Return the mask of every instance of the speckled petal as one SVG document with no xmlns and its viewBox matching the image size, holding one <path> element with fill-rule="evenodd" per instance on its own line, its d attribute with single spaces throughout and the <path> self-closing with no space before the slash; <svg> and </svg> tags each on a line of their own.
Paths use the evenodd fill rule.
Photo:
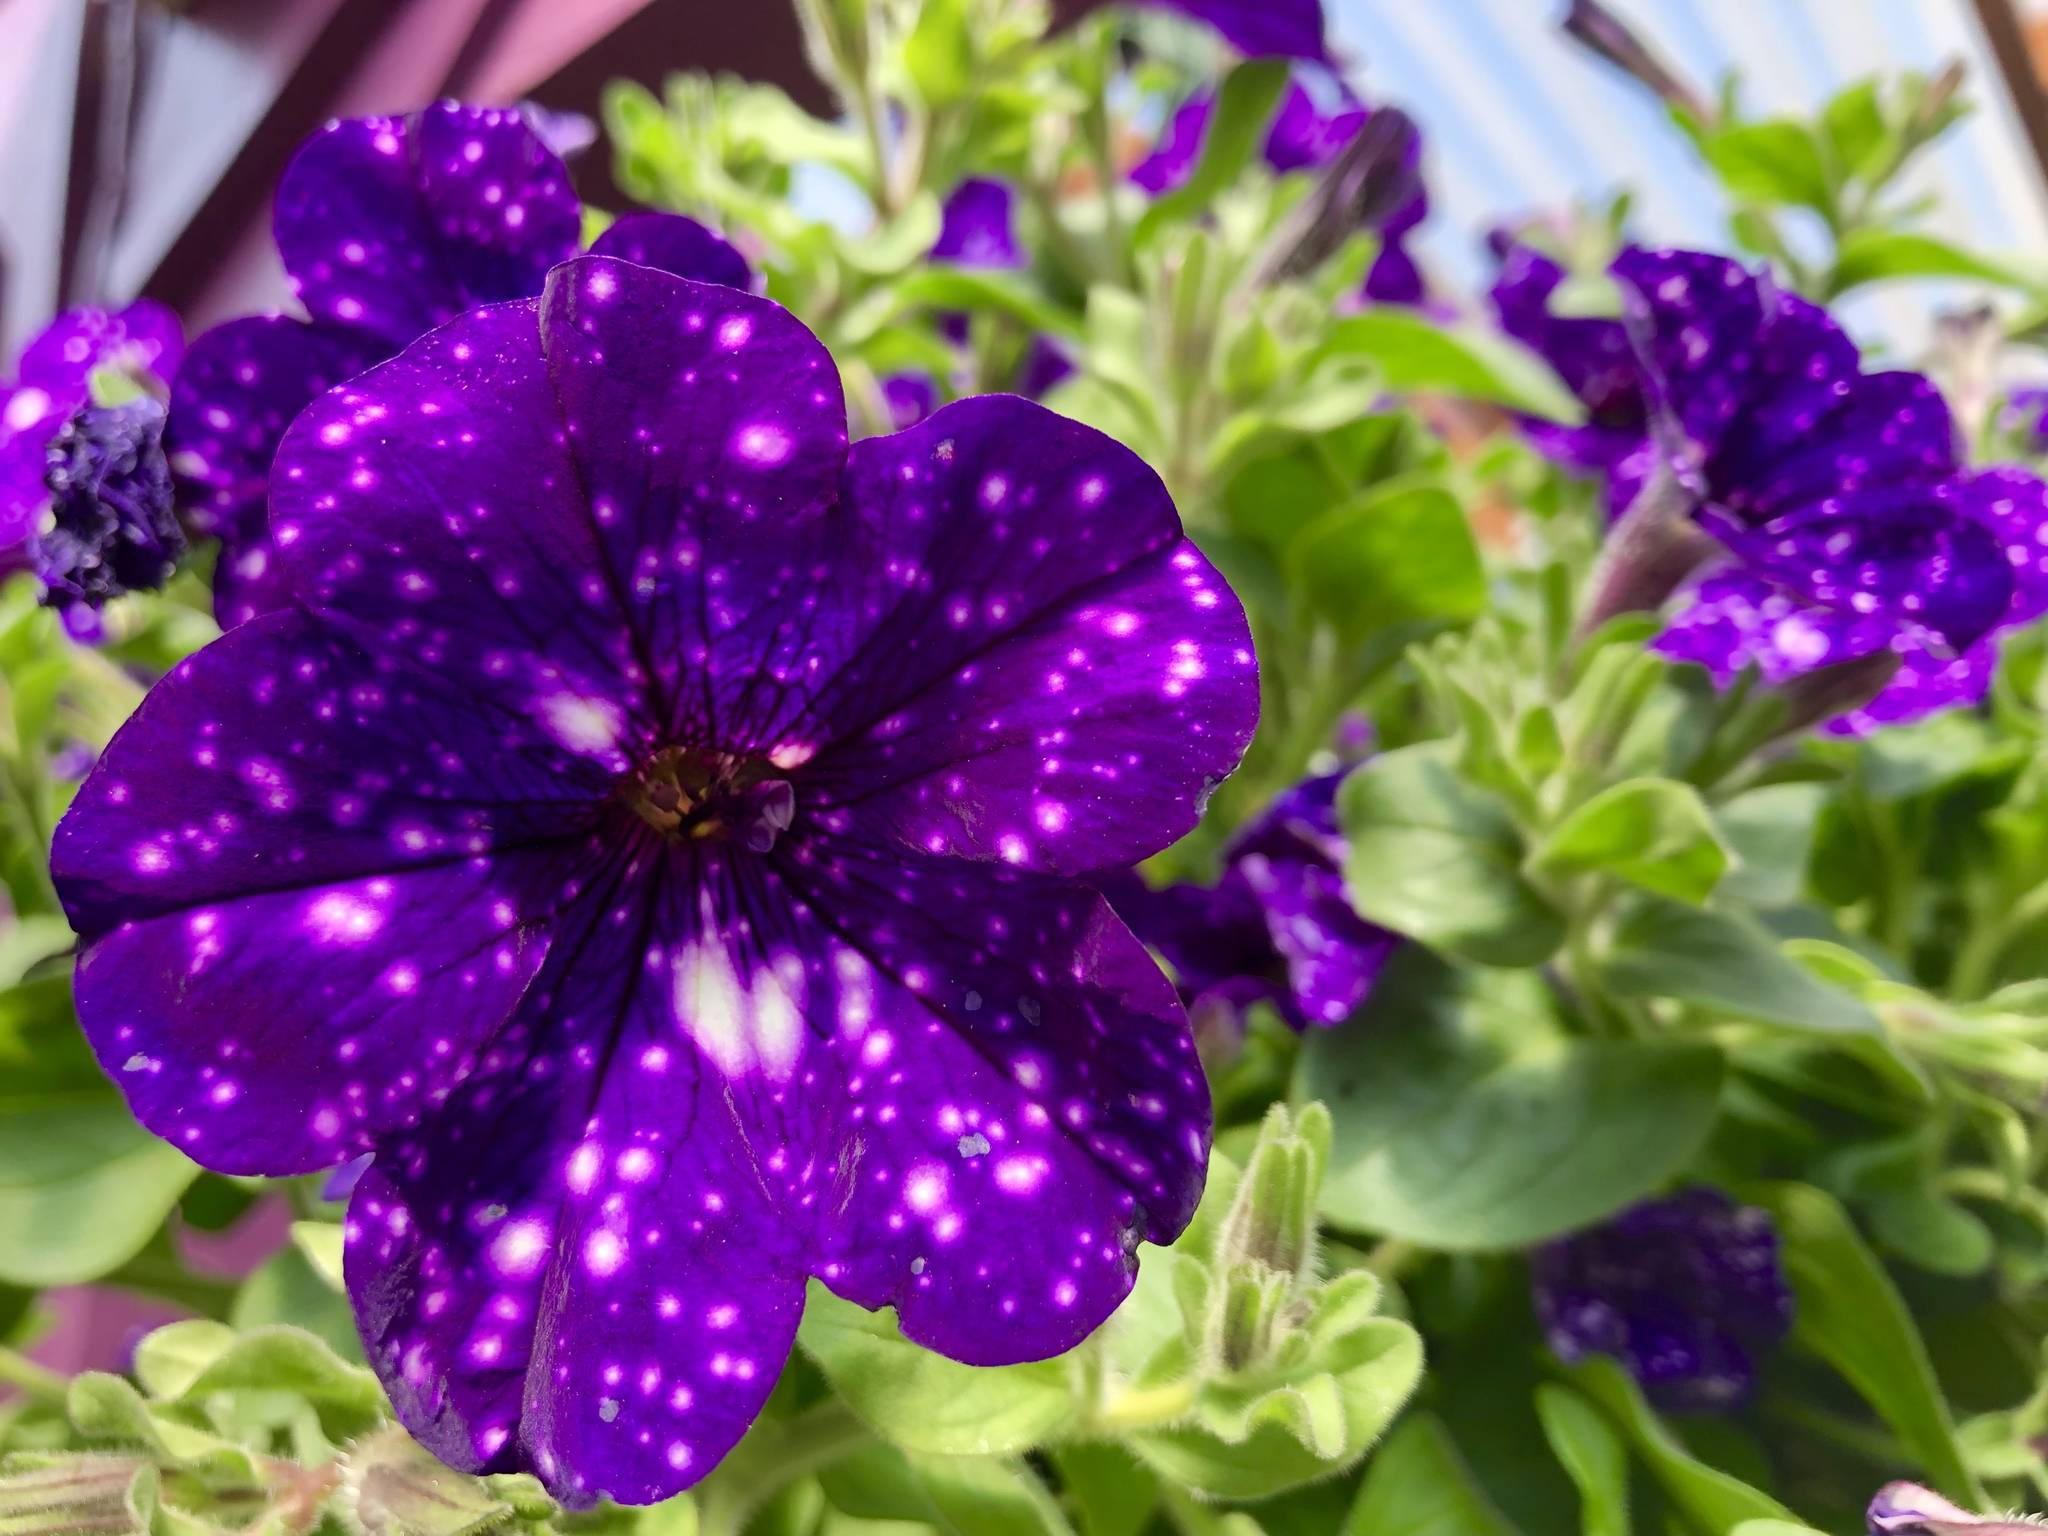
<svg viewBox="0 0 2048 1536">
<path fill-rule="evenodd" d="M 684 278 L 751 291 L 755 281 L 753 272 L 740 252 L 701 222 L 677 214 L 639 210 L 619 216 L 593 243 L 589 252 L 662 270 Z"/>
<path fill-rule="evenodd" d="M 42 390 L 65 415 L 85 400 L 91 372 L 100 367 L 114 367 L 168 381 L 177 370 L 183 350 L 183 330 L 175 313 L 154 301 L 139 300 L 116 312 L 90 307 L 63 312 L 27 346 L 20 360 L 17 379 L 22 387 Z"/>
<path fill-rule="evenodd" d="M 1875 486 L 1934 485 L 1957 468 L 1956 437 L 1950 413 L 1937 388 L 1921 374 L 1888 372 L 1837 379 L 1824 385 L 1777 390 L 1752 404 L 1708 467 L 1708 491 L 1717 504 L 1752 524 Z"/>
<path fill-rule="evenodd" d="M 1302 1015 L 1312 1024 L 1330 1027 L 1344 1023 L 1364 1001 L 1381 969 L 1399 942 L 1397 936 L 1360 918 L 1346 893 L 1342 873 L 1315 858 L 1283 858 L 1255 852 L 1239 862 L 1242 875 L 1261 903 L 1274 946 L 1285 962 L 1290 985 Z"/>
<path fill-rule="evenodd" d="M 90 773 L 55 835 L 52 872 L 74 927 L 90 940 L 116 927 L 262 893 L 308 890 L 532 844 L 587 825 L 589 809 L 608 792 L 608 776 L 548 740 L 533 723 L 386 657 L 374 658 L 330 640 L 299 610 L 285 610 L 238 628 L 184 661 L 151 692 Z"/>
<path fill-rule="evenodd" d="M 274 221 L 275 242 L 295 290 L 313 318 L 364 329 L 396 350 L 433 326 L 478 305 L 537 294 L 550 267 L 576 253 L 582 215 L 565 168 L 516 109 L 482 109 L 444 101 L 406 118 L 368 117 L 335 121 L 301 147 L 279 184 Z"/>
<path fill-rule="evenodd" d="M 644 700 L 647 657 L 627 619 L 621 573 L 607 555 L 618 534 L 594 515 L 570 455 L 540 338 L 538 300 L 473 311 L 314 402 L 290 427 L 274 463 L 271 524 L 288 577 L 298 598 L 368 648 L 403 647 L 450 682 L 536 721 L 556 742 L 609 772 L 623 772 L 653 728 L 653 708 Z M 656 277 L 645 269 L 609 262 L 613 269 Z"/>
<path fill-rule="evenodd" d="M 1749 530 L 1710 520 L 1706 524 L 1752 569 L 1807 600 L 1859 615 L 1891 614 L 1894 623 L 1924 629 L 1951 648 L 1964 649 L 2001 622 L 2011 606 L 2016 581 L 1996 534 L 1954 511 L 1953 485 L 1937 487 L 1874 488 L 1828 500 Z"/>
<path fill-rule="evenodd" d="M 1321 61 L 1326 57 L 1322 0 L 1150 0 L 1155 5 L 1180 12 L 1212 27 L 1229 43 L 1247 56 L 1279 55 Z"/>
<path fill-rule="evenodd" d="M 1074 873 L 1135 862 L 1192 827 L 1208 790 L 1235 767 L 1257 719 L 1257 677 L 1245 616 L 1233 593 L 1188 540 L 1159 478 L 1129 450 L 1089 428 L 1014 397 L 984 397 L 947 406 L 914 429 L 854 446 L 843 501 L 859 525 L 846 533 L 833 586 L 854 608 L 862 648 L 821 682 L 808 716 L 830 748 L 818 758 L 819 798 L 912 848 Z"/>
<path fill-rule="evenodd" d="M 1595 316 L 1553 315 L 1551 297 L 1565 281 L 1565 270 L 1552 259 L 1522 244 L 1507 244 L 1490 296 L 1503 331 L 1540 353 L 1588 410 L 1585 425 L 1569 427 L 1534 419 L 1524 420 L 1524 432 L 1540 452 L 1574 468 L 1605 472 L 1642 447 L 1648 427 L 1648 406 L 1643 393 L 1640 370 L 1625 328 L 1619 320 Z"/>
<path fill-rule="evenodd" d="M 1654 400 L 1698 451 L 1711 456 L 1729 426 L 1752 396 L 1754 377 L 1765 351 L 1761 338 L 1767 302 L 1760 281 L 1737 261 L 1717 255 L 1679 250 L 1652 251 L 1631 247 L 1618 255 L 1609 270 L 1622 287 L 1624 317 Z"/>
<path fill-rule="evenodd" d="M 1992 466 L 1966 474 L 1956 492 L 1956 503 L 1967 516 L 1992 532 L 2004 550 L 2015 580 L 2014 600 L 2004 622 L 2009 625 L 2028 623 L 2048 610 L 2048 485 L 2032 471 L 2015 466 Z"/>
<path fill-rule="evenodd" d="M 165 445 L 176 481 L 180 509 L 196 532 L 218 536 L 223 545 L 215 576 L 214 605 L 217 618 L 225 629 L 289 603 L 290 588 L 269 536 L 268 496 L 272 463 L 287 425 L 318 394 L 361 371 L 382 355 L 379 343 L 363 334 L 310 325 L 282 315 L 236 319 L 206 332 L 195 341 L 173 387 Z"/>
<path fill-rule="evenodd" d="M 357 1187 L 346 1237 L 346 1274 L 369 1354 L 407 1428 L 450 1464 L 469 1470 L 536 1470 L 565 1501 L 584 1506 L 603 1493 L 636 1504 L 665 1498 L 700 1479 L 751 1425 L 779 1374 L 802 1307 L 801 1233 L 776 1198 L 795 1170 L 829 1178 L 802 1149 L 805 1120 L 785 1121 L 760 1081 L 727 1082 L 695 1047 L 676 1008 L 683 999 L 735 1010 L 749 994 L 704 990 L 692 943 L 661 947 L 658 927 L 678 901 L 695 906 L 689 881 L 634 890 L 614 867 L 561 922 L 550 963 L 481 1071 L 415 1136 L 390 1144 Z"/>
<path fill-rule="evenodd" d="M 831 512 L 846 454 L 846 417 L 838 370 L 821 343 L 786 311 L 766 300 L 601 257 L 585 257 L 556 270 L 540 313 L 548 369 L 590 518 L 602 545 L 604 578 L 628 616 L 674 736 L 764 753 L 793 746 L 783 735 L 806 681 L 843 653 L 851 637 L 820 627 L 831 600 L 825 554 L 834 545 Z"/>
<path fill-rule="evenodd" d="M 1107 1317 L 1132 1284 L 1137 1241 L 1170 1242 L 1190 1218 L 1201 1187 L 1209 1121 L 1207 1089 L 1182 1009 L 1156 964 L 1095 892 L 1036 876 L 905 857 L 894 849 L 825 838 L 816 854 L 788 867 L 789 881 L 830 928 L 836 999 L 833 1051 L 845 1079 L 826 1152 L 844 1173 L 843 1195 L 821 1206 L 817 1273 L 838 1292 L 866 1306 L 897 1305 L 906 1334 L 954 1358 L 985 1365 L 1045 1357 L 1071 1347 Z"/>
</svg>

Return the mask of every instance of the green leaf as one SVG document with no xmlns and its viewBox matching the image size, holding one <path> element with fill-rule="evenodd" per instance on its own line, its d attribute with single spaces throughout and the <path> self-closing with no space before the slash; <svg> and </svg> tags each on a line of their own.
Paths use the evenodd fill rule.
<svg viewBox="0 0 2048 1536">
<path fill-rule="evenodd" d="M 1631 1536 L 1628 1489 L 1628 1467 L 1624 1445 L 1610 1424 L 1584 1397 L 1558 1385 L 1547 1383 L 1538 1386 L 1535 1401 L 1537 1415 L 1554 1453 L 1579 1490 L 1583 1536 Z"/>
<path fill-rule="evenodd" d="M 309 1331 L 287 1325 L 273 1325 L 240 1335 L 217 1355 L 196 1368 L 177 1396 L 196 1400 L 216 1392 L 283 1391 L 337 1412 L 342 1418 L 374 1421 L 385 1414 L 385 1397 L 374 1375 L 367 1368 L 350 1363 Z"/>
<path fill-rule="evenodd" d="M 194 1319 L 167 1325 L 151 1331 L 136 1345 L 134 1375 L 144 1390 L 153 1398 L 172 1400 L 180 1399 L 212 1363 L 234 1346 L 237 1336 L 233 1327 L 207 1319 Z"/>
<path fill-rule="evenodd" d="M 1333 1225 L 1452 1251 L 1517 1248 L 1587 1225 L 1649 1193 L 1690 1161 L 1713 1125 L 1723 1074 L 1722 1057 L 1710 1044 L 1678 1041 L 1598 1041 L 1563 1037 L 1550 1017 L 1547 990 L 1536 977 L 1458 973 L 1421 949 L 1403 949 L 1381 975 L 1362 1013 L 1342 1030 L 1314 1031 L 1304 1040 L 1295 1086 L 1296 1099 L 1321 1099 L 1332 1108 L 1336 1132 L 1321 1209 Z"/>
<path fill-rule="evenodd" d="M 238 1331 L 246 1332 L 284 1322 L 306 1329 L 346 1361 L 362 1362 L 362 1346 L 346 1295 L 340 1287 L 338 1274 L 333 1281 L 318 1272 L 301 1247 L 293 1246 L 278 1250 L 244 1281 L 232 1304 L 229 1321 Z M 304 1223 L 295 1225 L 326 1227 L 327 1223 Z"/>
<path fill-rule="evenodd" d="M 1143 1536 L 1160 1504 L 1160 1490 L 1156 1477 L 1121 1446 L 1113 1443 L 1078 1442 L 1054 1447 L 1049 1454 L 1067 1498 L 1073 1506 L 1081 1536 Z"/>
<path fill-rule="evenodd" d="M 340 1222 L 298 1221 L 291 1224 L 289 1234 L 295 1247 L 302 1253 L 316 1274 L 333 1289 L 339 1292 L 345 1289 L 343 1270 L 344 1246 L 344 1229 Z"/>
<path fill-rule="evenodd" d="M 892 1317 L 867 1311 L 812 1283 L 797 1341 L 856 1415 L 893 1443 L 908 1450 L 947 1455 L 998 1455 L 1024 1452 L 1052 1438 L 1073 1419 L 1076 1407 L 1068 1363 L 1058 1359 L 1014 1366 L 978 1367 L 958 1363 L 904 1340 Z"/>
<path fill-rule="evenodd" d="M 136 1124 L 123 1105 L 111 1098 L 78 1104 L 0 1105 L 0 1282 L 39 1287 L 84 1283 L 108 1274 L 139 1252 L 161 1225 L 198 1169 L 183 1155 Z"/>
<path fill-rule="evenodd" d="M 1729 193 L 1739 202 L 1773 205 L 1798 205 L 1825 211 L 1832 203 L 1831 184 L 1814 137 L 1805 125 L 1788 119 L 1739 124 L 1710 133 L 1702 147 L 1706 160 Z"/>
<path fill-rule="evenodd" d="M 1869 227 L 1852 231 L 1840 244 L 1828 284 L 1834 296 L 1864 284 L 1880 280 L 1918 278 L 1960 278 L 2037 291 L 2042 285 L 2016 269 L 1986 258 L 1934 236 L 1902 230 Z"/>
<path fill-rule="evenodd" d="M 1374 1456 L 1338 1536 L 1520 1536 L 1478 1485 L 1443 1425 L 1431 1414 L 1411 1414 Z"/>
<path fill-rule="evenodd" d="M 1587 873 L 1607 874 L 1653 892 L 1695 904 L 1704 903 L 1728 867 L 1729 859 L 1707 807 L 1694 787 L 1671 780 L 1644 778 L 1615 783 L 1578 807 L 1547 835 L 1532 855 L 1531 868 L 1540 876 L 1568 876 Z"/>
<path fill-rule="evenodd" d="M 1769 1495 L 1690 1455 L 1646 1402 L 1638 1386 L 1614 1360 L 1595 1355 L 1564 1371 L 1571 1384 L 1605 1413 L 1650 1470 L 1671 1501 L 1708 1533 L 1722 1533 L 1753 1519 L 1792 1520 L 1792 1513 Z"/>
<path fill-rule="evenodd" d="M 891 220 L 863 239 L 843 242 L 838 248 L 846 262 L 861 272 L 875 276 L 888 276 L 905 271 L 927 254 L 942 229 L 942 215 L 938 199 L 928 191 L 921 191 Z"/>
<path fill-rule="evenodd" d="M 1457 774 L 1450 745 L 1436 741 L 1382 753 L 1348 776 L 1338 791 L 1338 812 L 1350 846 L 1345 870 L 1348 891 L 1359 912 L 1376 923 L 1463 958 L 1498 966 L 1534 966 L 1549 958 L 1563 940 L 1563 923 L 1523 876 L 1520 834 L 1501 803 Z"/>
<path fill-rule="evenodd" d="M 1376 485 L 1333 508 L 1306 526 L 1292 545 L 1288 561 L 1291 577 L 1346 646 L 1358 646 L 1377 631 L 1400 625 L 1471 621 L 1486 607 L 1486 580 L 1478 548 L 1460 504 L 1435 477 L 1421 476 Z"/>
<path fill-rule="evenodd" d="M 168 1412 L 151 1406 L 125 1379 L 105 1373 L 89 1372 L 72 1378 L 67 1395 L 67 1413 L 76 1429 L 86 1439 L 140 1445 L 161 1463 L 239 1482 L 257 1483 L 260 1475 L 248 1449 L 185 1422 Z"/>
<path fill-rule="evenodd" d="M 876 1521 L 916 1520 L 947 1536 L 1073 1536 L 1073 1528 L 1043 1483 L 1024 1466 L 991 1458 L 909 1454 L 888 1445 L 870 1445 L 836 1459 L 819 1475 L 827 1500 L 841 1513 Z"/>
<path fill-rule="evenodd" d="M 917 11 L 917 21 L 903 44 L 903 62 L 907 74 L 926 106 L 946 107 L 971 95 L 975 82 L 975 52 L 963 0 L 923 0 Z"/>
<path fill-rule="evenodd" d="M 1839 1203 L 1820 1189 L 1798 1184 L 1777 1184 L 1747 1195 L 1774 1214 L 1779 1228 L 1783 1262 L 1796 1299 L 1793 1341 L 1826 1361 L 1847 1379 L 1887 1424 L 1930 1481 L 1962 1504 L 1981 1507 L 1987 1500 L 1958 1448 L 1953 1421 L 1925 1345 L 1903 1300 Z"/>
<path fill-rule="evenodd" d="M 1784 954 L 1766 930 L 1732 913 L 1702 910 L 1668 902 L 1644 901 L 1623 919 L 1600 960 L 1602 980 L 1621 997 L 1672 998 L 1753 1021 L 1825 1034 L 1882 1035 L 1882 1027 L 1875 1014 L 1858 998 L 1826 983 Z"/>
<path fill-rule="evenodd" d="M 1397 393 L 1433 393 L 1483 401 L 1558 422 L 1575 423 L 1583 418 L 1583 407 L 1538 355 L 1492 328 L 1476 325 L 1446 326 L 1408 309 L 1381 305 L 1331 324 L 1323 352 L 1368 359 L 1376 366 L 1387 389 Z"/>
<path fill-rule="evenodd" d="M 1167 227 L 1204 215 L 1216 197 L 1237 183 L 1261 146 L 1288 75 L 1286 60 L 1269 58 L 1242 61 L 1224 78 L 1204 135 L 1200 155 L 1187 180 L 1174 190 L 1154 200 L 1132 230 L 1133 248 L 1144 249 Z"/>
<path fill-rule="evenodd" d="M 1837 94 L 1824 107 L 1821 116 L 1822 131 L 1836 165 L 1847 175 L 1867 180 L 1885 168 L 1895 155 L 1899 138 L 1885 120 L 1874 77 L 1855 82 Z"/>
</svg>

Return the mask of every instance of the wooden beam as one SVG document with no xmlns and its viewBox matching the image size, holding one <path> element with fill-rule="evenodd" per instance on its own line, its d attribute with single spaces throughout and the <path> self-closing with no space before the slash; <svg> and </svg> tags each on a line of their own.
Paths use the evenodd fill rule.
<svg viewBox="0 0 2048 1536">
<path fill-rule="evenodd" d="M 2033 155 L 2044 196 L 2048 196 L 2048 90 L 2035 68 L 2022 25 L 2009 0 L 1973 0 L 1973 5 Z"/>
</svg>

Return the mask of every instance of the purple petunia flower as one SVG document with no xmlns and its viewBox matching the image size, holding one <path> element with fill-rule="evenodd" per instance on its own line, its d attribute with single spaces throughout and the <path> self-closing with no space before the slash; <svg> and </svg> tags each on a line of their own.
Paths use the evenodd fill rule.
<svg viewBox="0 0 2048 1536">
<path fill-rule="evenodd" d="M 198 337 L 173 392 L 167 438 L 181 505 L 196 532 L 217 535 L 223 544 L 215 579 L 215 614 L 226 628 L 282 605 L 288 590 L 266 521 L 272 460 L 287 425 L 319 393 L 395 353 L 426 331 L 482 304 L 538 295 L 550 269 L 579 250 L 582 212 L 563 163 L 522 112 L 443 103 L 406 117 L 364 117 L 333 122 L 303 144 L 279 183 L 273 225 L 278 254 L 309 319 L 272 315 L 233 320 Z M 617 219 L 592 250 L 706 281 L 748 287 L 750 271 L 736 251 L 695 221 L 671 214 L 637 213 Z"/>
<path fill-rule="evenodd" d="M 1744 1402 L 1755 1385 L 1757 1355 L 1783 1339 L 1793 1320 L 1794 1300 L 1780 1265 L 1777 1234 L 1766 1212 L 1737 1204 L 1717 1189 L 1695 1187 L 1632 1207 L 1605 1224 L 1543 1246 L 1530 1259 L 1535 1306 L 1551 1350 L 1567 1363 L 1595 1353 L 1619 1359 L 1656 1405 L 1678 1411 L 1726 1411 Z"/>
<path fill-rule="evenodd" d="M 931 259 L 964 266 L 1000 269 L 1023 267 L 1027 262 L 1014 230 L 1014 190 L 1006 183 L 986 178 L 969 178 L 956 187 L 943 205 L 941 232 L 930 253 Z"/>
<path fill-rule="evenodd" d="M 112 743 L 58 830 L 53 873 L 82 944 L 76 997 L 89 1039 L 143 1122 L 203 1163 L 229 1171 L 309 1172 L 370 1152 L 346 1218 L 346 1277 L 368 1352 L 407 1428 L 458 1468 L 533 1468 L 565 1499 L 658 1500 L 704 1475 L 754 1420 L 790 1347 L 809 1276 L 867 1307 L 895 1306 L 906 1335 L 956 1359 L 991 1364 L 1050 1356 L 1085 1338 L 1130 1289 L 1139 1239 L 1171 1240 L 1201 1194 L 1210 1112 L 1184 1012 L 1154 961 L 1079 876 L 1139 860 L 1187 831 L 1256 723 L 1257 675 L 1241 605 L 1184 534 L 1158 476 L 1111 439 L 1009 396 L 953 403 L 913 430 L 849 446 L 837 367 L 810 332 L 767 300 L 593 255 L 559 266 L 541 297 L 472 311 L 312 405 L 276 454 L 273 524 L 290 605 L 232 630 L 162 681 Z"/>
<path fill-rule="evenodd" d="M 1646 452 L 1650 414 L 1637 359 L 1622 321 L 1611 317 L 1554 315 L 1551 300 L 1566 278 L 1565 268 L 1548 256 L 1501 234 L 1492 240 L 1502 264 L 1489 294 L 1502 330 L 1543 357 L 1585 408 L 1586 421 L 1572 427 L 1534 418 L 1523 418 L 1523 432 L 1541 453 L 1571 468 L 1608 474 L 1617 499 L 1640 487 L 1640 474 L 1615 474 L 1629 459 Z"/>
<path fill-rule="evenodd" d="M 1335 795 L 1342 773 L 1313 777 L 1278 797 L 1265 815 L 1242 831 L 1225 852 L 1225 873 L 1214 887 L 1179 885 L 1153 890 L 1134 872 L 1123 872 L 1101 884 L 1120 916 L 1173 966 L 1183 998 L 1199 1025 L 1212 1016 L 1234 1018 L 1255 1002 L 1271 1002 L 1294 1027 L 1340 1025 L 1358 1010 L 1399 938 L 1359 917 L 1346 894 L 1342 872 L 1344 844 L 1335 816 Z"/>
<path fill-rule="evenodd" d="M 1902 372 L 1863 373 L 1856 347 L 1825 312 L 1719 255 L 1628 248 L 1611 265 L 1625 302 L 1622 320 L 1552 316 L 1547 306 L 1564 273 L 1543 255 L 1510 245 L 1493 296 L 1505 329 L 1543 353 L 1590 410 L 1584 428 L 1531 427 L 1536 445 L 1564 462 L 1607 471 L 1618 511 L 1661 469 L 1676 480 L 1698 525 L 1722 544 L 1730 567 L 1706 576 L 1656 647 L 1727 679 L 1754 663 L 1775 683 L 1890 648 L 1902 661 L 1885 695 L 1836 722 L 1836 729 L 1865 729 L 1980 696 L 1992 659 L 1974 648 L 1989 631 L 2034 617 L 2048 604 L 2048 551 L 2036 541 L 2048 518 L 2041 482 L 2023 469 L 1966 470 L 1946 404 L 1925 376 Z"/>
<path fill-rule="evenodd" d="M 1881 1489 L 1870 1504 L 1866 1516 L 1869 1536 L 2039 1536 L 2046 1527 L 2037 1516 L 1987 1516 L 1967 1511 L 1928 1489 L 1907 1482 L 1894 1482 Z"/>
<path fill-rule="evenodd" d="M 145 392 L 161 390 L 176 372 L 184 345 L 178 317 L 162 306 L 144 299 L 116 312 L 87 307 L 62 313 L 23 350 L 15 383 L 0 386 L 0 568 L 15 569 L 26 563 L 27 543 L 50 499 L 46 482 L 51 444 L 65 424 L 91 401 L 91 376 L 102 369 L 125 374 Z"/>
<path fill-rule="evenodd" d="M 1158 7 L 1175 10 L 1212 27 L 1231 45 L 1247 56 L 1285 56 L 1321 62 L 1327 58 L 1322 0 L 1143 0 Z"/>
<path fill-rule="evenodd" d="M 1300 79 L 1288 83 L 1262 149 L 1267 164 L 1278 174 L 1326 168 L 1359 136 L 1372 114 L 1341 81 L 1334 86 L 1334 99 L 1327 110 Z M 1423 302 L 1426 289 L 1419 269 L 1404 241 L 1428 217 L 1428 199 L 1420 177 L 1420 138 L 1406 135 L 1399 170 L 1402 181 L 1395 194 L 1385 200 L 1390 212 L 1375 225 L 1383 243 L 1363 283 L 1365 296 L 1377 302 L 1414 305 Z M 1186 182 L 1198 161 L 1216 101 L 1212 93 L 1203 93 L 1186 102 L 1173 114 L 1155 148 L 1132 168 L 1129 180 L 1155 196 L 1171 191 Z"/>
</svg>

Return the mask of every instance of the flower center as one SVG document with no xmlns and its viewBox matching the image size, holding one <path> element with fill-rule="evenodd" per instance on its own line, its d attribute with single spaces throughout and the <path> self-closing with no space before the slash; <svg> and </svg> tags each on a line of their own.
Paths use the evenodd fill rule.
<svg viewBox="0 0 2048 1536">
<path fill-rule="evenodd" d="M 765 760 L 688 747 L 669 747 L 649 758 L 620 786 L 620 798 L 645 823 L 674 843 L 735 840 L 753 852 L 768 852 L 793 822 L 795 799 L 792 785 L 779 769 Z"/>
</svg>

